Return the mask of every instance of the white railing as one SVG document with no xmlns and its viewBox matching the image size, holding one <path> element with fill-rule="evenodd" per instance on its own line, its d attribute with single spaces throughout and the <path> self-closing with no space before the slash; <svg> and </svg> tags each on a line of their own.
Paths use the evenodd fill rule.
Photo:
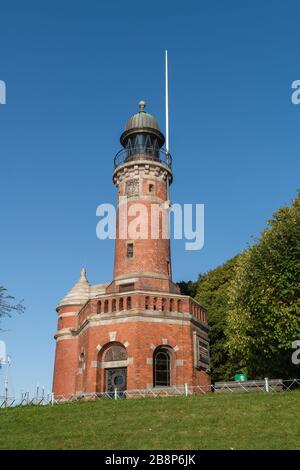
<svg viewBox="0 0 300 470">
<path fill-rule="evenodd" d="M 64 397 L 63 395 L 54 397 L 54 393 L 43 396 L 37 396 L 30 398 L 28 393 L 23 394 L 19 401 L 14 398 L 0 398 L 0 409 L 11 407 L 24 406 L 39 406 L 52 405 L 64 403 L 72 403 L 82 401 L 89 401 L 105 399 L 115 400 L 129 398 L 151 398 L 198 395 L 204 395 L 208 393 L 243 393 L 264 392 L 262 393 L 287 392 L 296 389 L 300 389 L 300 379 L 283 380 L 281 379 L 270 379 L 266 378 L 263 380 L 258 380 L 239 382 L 220 382 L 210 385 L 206 385 L 190 386 L 186 384 L 169 387 L 157 387 L 146 389 L 141 389 L 121 391 L 115 389 L 113 392 L 89 393 Z"/>
</svg>

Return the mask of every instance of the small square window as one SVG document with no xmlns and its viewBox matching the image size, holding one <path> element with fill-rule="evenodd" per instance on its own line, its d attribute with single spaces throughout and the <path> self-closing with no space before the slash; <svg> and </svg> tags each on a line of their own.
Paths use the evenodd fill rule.
<svg viewBox="0 0 300 470">
<path fill-rule="evenodd" d="M 133 243 L 128 243 L 127 246 L 127 258 L 133 258 Z"/>
<path fill-rule="evenodd" d="M 149 193 L 153 193 L 154 191 L 154 184 L 149 184 Z"/>
</svg>

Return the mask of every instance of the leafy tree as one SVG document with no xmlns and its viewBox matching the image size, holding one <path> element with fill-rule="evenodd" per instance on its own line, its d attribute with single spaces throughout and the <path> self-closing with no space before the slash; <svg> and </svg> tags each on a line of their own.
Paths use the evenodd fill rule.
<svg viewBox="0 0 300 470">
<path fill-rule="evenodd" d="M 190 280 L 186 282 L 184 281 L 178 282 L 177 285 L 179 286 L 181 294 L 184 295 L 188 295 L 192 297 L 193 298 L 195 298 L 197 290 L 197 287 L 198 283 Z"/>
<path fill-rule="evenodd" d="M 269 227 L 263 231 L 259 240 L 240 257 L 233 280 L 229 289 L 228 322 L 226 331 L 227 339 L 226 345 L 228 350 L 231 366 L 248 371 L 253 377 L 274 376 L 287 377 L 296 376 L 296 368 L 291 362 L 291 345 L 292 341 L 300 338 L 300 192 L 291 206 L 280 208 L 268 223 Z"/>
<path fill-rule="evenodd" d="M 228 309 L 228 289 L 233 276 L 238 257 L 235 257 L 218 267 L 199 277 L 197 288 L 196 300 L 208 310 L 210 349 L 211 372 L 213 381 L 222 380 L 231 376 L 231 371 L 228 366 L 228 354 L 225 345 L 226 340 L 225 331 L 227 321 Z"/>
<path fill-rule="evenodd" d="M 0 286 L 0 321 L 3 317 L 8 316 L 6 317 L 11 317 L 13 313 L 17 312 L 18 313 L 23 313 L 25 309 L 25 306 L 21 303 L 23 302 L 15 303 L 15 298 L 12 296 L 7 294 L 7 289 L 4 289 L 6 288 Z"/>
</svg>

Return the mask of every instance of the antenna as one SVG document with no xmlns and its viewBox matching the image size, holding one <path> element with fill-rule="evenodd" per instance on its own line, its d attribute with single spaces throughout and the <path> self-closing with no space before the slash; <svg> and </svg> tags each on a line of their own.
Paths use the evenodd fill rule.
<svg viewBox="0 0 300 470">
<path fill-rule="evenodd" d="M 168 52 L 169 51 L 165 50 L 165 87 L 166 115 L 166 151 L 167 157 L 168 159 L 169 151 L 169 112 L 168 93 Z"/>
</svg>

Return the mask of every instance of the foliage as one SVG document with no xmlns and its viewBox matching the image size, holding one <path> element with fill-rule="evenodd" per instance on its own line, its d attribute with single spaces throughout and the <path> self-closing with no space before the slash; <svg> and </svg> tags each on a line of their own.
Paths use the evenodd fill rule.
<svg viewBox="0 0 300 470">
<path fill-rule="evenodd" d="M 195 282 L 190 280 L 186 282 L 184 281 L 178 282 L 177 285 L 179 286 L 181 294 L 190 296 L 193 298 L 195 298 L 197 290 L 197 282 Z"/>
<path fill-rule="evenodd" d="M 237 262 L 237 256 L 213 270 L 199 277 L 197 289 L 196 300 L 208 310 L 209 314 L 209 324 L 210 354 L 212 377 L 213 381 L 231 378 L 228 369 L 228 355 L 225 346 L 226 337 L 225 331 L 228 307 L 228 288 L 234 274 L 234 269 Z"/>
<path fill-rule="evenodd" d="M 249 248 L 224 264 L 199 277 L 196 298 L 208 311 L 212 377 L 213 381 L 231 378 L 237 372 L 247 372 L 252 379 L 266 376 L 285 378 L 299 376 L 299 370 L 291 362 L 292 351 L 291 346 L 293 341 L 300 339 L 300 193 L 291 206 L 279 209 L 268 223 L 269 227 L 263 231 L 260 238 Z"/>
<path fill-rule="evenodd" d="M 279 209 L 268 223 L 269 227 L 262 232 L 260 239 L 239 258 L 234 278 L 229 289 L 228 322 L 226 333 L 228 338 L 227 345 L 231 363 L 257 377 L 262 376 L 283 377 L 296 376 L 296 369 L 291 362 L 291 344 L 293 340 L 300 339 L 300 193 L 291 206 Z"/>
<path fill-rule="evenodd" d="M 22 303 L 22 301 L 17 303 L 14 302 L 15 298 L 12 296 L 7 294 L 7 289 L 4 289 L 6 288 L 0 286 L 0 319 L 6 316 L 11 317 L 13 313 L 17 312 L 18 313 L 23 313 L 25 309 L 25 307 Z"/>
</svg>

